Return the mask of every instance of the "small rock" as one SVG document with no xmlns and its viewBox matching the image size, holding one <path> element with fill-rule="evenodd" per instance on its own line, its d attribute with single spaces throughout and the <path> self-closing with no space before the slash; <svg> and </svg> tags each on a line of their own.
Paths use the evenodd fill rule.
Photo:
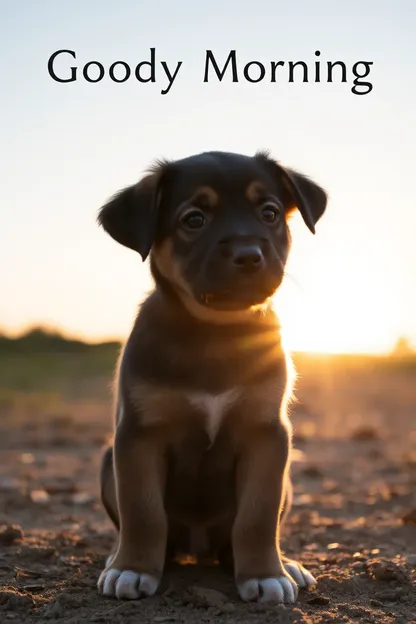
<svg viewBox="0 0 416 624">
<path fill-rule="evenodd" d="M 394 581 L 404 581 L 408 576 L 407 571 L 391 561 L 379 559 L 370 560 L 364 565 L 369 576 L 374 578 L 375 580 L 387 582 Z"/>
<path fill-rule="evenodd" d="M 82 505 L 86 505 L 94 501 L 94 496 L 91 495 L 86 492 L 76 492 L 71 498 L 71 502 L 75 504 Z"/>
<path fill-rule="evenodd" d="M 32 584 L 27 584 L 22 586 L 22 590 L 23 589 L 26 591 L 33 592 L 40 591 L 44 589 L 45 585 L 44 583 L 34 583 Z"/>
<path fill-rule="evenodd" d="M 11 477 L 0 477 L 0 491 L 7 491 L 9 492 L 15 490 L 19 490 L 21 486 L 21 481 L 18 479 Z"/>
<path fill-rule="evenodd" d="M 321 595 L 315 595 L 307 601 L 309 603 L 307 604 L 323 606 L 329 604 L 330 600 L 328 597 Z"/>
<path fill-rule="evenodd" d="M 44 491 L 48 494 L 52 495 L 57 494 L 71 494 L 75 493 L 78 489 L 76 485 L 72 480 L 68 479 L 57 479 L 44 484 Z"/>
<path fill-rule="evenodd" d="M 321 471 L 319 467 L 311 465 L 306 467 L 301 471 L 301 475 L 312 479 L 322 479 L 324 476 L 323 472 Z"/>
<path fill-rule="evenodd" d="M 4 546 L 8 546 L 12 544 L 17 541 L 20 541 L 23 537 L 23 532 L 20 526 L 16 525 L 0 525 L 0 544 Z"/>
<path fill-rule="evenodd" d="M 383 606 L 383 603 L 381 601 L 373 599 L 369 599 L 371 600 L 369 602 L 371 606 L 374 606 L 379 607 Z"/>
<path fill-rule="evenodd" d="M 36 490 L 32 490 L 30 494 L 31 501 L 37 504 L 43 504 L 49 502 L 50 497 L 48 493 L 44 490 L 42 489 L 38 489 Z"/>
<path fill-rule="evenodd" d="M 210 607 L 214 607 L 223 606 L 225 602 L 228 602 L 228 599 L 226 595 L 214 589 L 195 586 L 189 588 L 190 593 L 198 598 L 203 601 L 206 605 Z"/>
<path fill-rule="evenodd" d="M 33 601 L 31 597 L 14 591 L 10 589 L 5 589 L 7 590 L 0 591 L 0 605 L 6 605 L 6 610 L 18 610 L 27 608 L 33 605 Z"/>
<path fill-rule="evenodd" d="M 31 453 L 23 453 L 20 457 L 20 460 L 24 465 L 33 464 L 35 460 L 35 456 Z"/>
<path fill-rule="evenodd" d="M 416 508 L 414 508 L 403 516 L 402 517 L 402 522 L 405 524 L 416 524 Z"/>
<path fill-rule="evenodd" d="M 357 428 L 352 434 L 351 437 L 352 440 L 362 442 L 371 441 L 379 439 L 379 435 L 376 429 L 372 427 L 366 426 Z"/>
<path fill-rule="evenodd" d="M 351 556 L 355 559 L 361 561 L 366 561 L 367 557 L 360 552 L 358 551 Z"/>
<path fill-rule="evenodd" d="M 391 601 L 393 602 L 399 600 L 402 594 L 403 593 L 397 590 L 387 590 L 385 591 L 376 593 L 376 597 L 381 601 L 383 602 L 387 602 Z"/>
<path fill-rule="evenodd" d="M 361 561 L 357 561 L 359 562 L 355 562 L 352 566 L 352 569 L 355 571 L 359 572 L 365 569 L 365 564 Z"/>
<path fill-rule="evenodd" d="M 63 617 L 65 611 L 63 606 L 59 598 L 54 602 L 54 603 L 48 606 L 45 610 L 44 614 L 46 618 L 59 618 Z"/>
</svg>

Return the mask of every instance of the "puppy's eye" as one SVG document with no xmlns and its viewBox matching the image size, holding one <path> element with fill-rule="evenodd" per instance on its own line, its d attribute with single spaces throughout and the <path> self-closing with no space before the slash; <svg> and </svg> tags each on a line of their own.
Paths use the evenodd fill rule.
<svg viewBox="0 0 416 624">
<path fill-rule="evenodd" d="M 276 222 L 281 212 L 279 207 L 276 204 L 268 203 L 262 207 L 260 211 L 260 215 L 263 221 L 269 224 L 272 224 Z"/>
<path fill-rule="evenodd" d="M 189 230 L 196 230 L 200 229 L 206 225 L 206 218 L 203 212 L 198 210 L 193 210 L 184 215 L 181 220 L 182 224 Z"/>
</svg>

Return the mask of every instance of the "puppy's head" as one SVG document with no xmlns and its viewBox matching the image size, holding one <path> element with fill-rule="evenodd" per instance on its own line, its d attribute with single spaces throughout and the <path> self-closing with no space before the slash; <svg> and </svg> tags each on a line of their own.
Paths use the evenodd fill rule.
<svg viewBox="0 0 416 624">
<path fill-rule="evenodd" d="M 282 280 L 290 246 L 290 236 L 287 224 L 288 217 L 295 209 L 299 210 L 307 227 L 314 233 L 315 225 L 325 211 L 327 200 L 325 191 L 303 175 L 281 166 L 264 153 L 258 153 L 254 157 L 220 152 L 208 152 L 173 162 L 159 162 L 149 174 L 136 184 L 121 191 L 102 208 L 99 214 L 99 221 L 106 231 L 119 243 L 138 252 L 144 261 L 150 253 L 152 271 L 157 283 L 168 282 L 179 293 L 202 306 L 219 310 L 244 310 L 263 304 L 278 288 Z"/>
</svg>

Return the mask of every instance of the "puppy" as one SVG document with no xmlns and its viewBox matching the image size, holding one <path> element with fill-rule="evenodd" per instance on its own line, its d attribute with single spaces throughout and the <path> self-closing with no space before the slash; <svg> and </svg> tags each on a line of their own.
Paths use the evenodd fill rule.
<svg viewBox="0 0 416 624">
<path fill-rule="evenodd" d="M 298 563 L 282 557 L 279 547 L 279 532 L 285 507 L 289 507 L 290 492 L 289 467 L 291 428 L 285 411 L 291 392 L 291 366 L 280 341 L 279 324 L 269 300 L 281 284 L 290 246 L 288 217 L 297 208 L 311 232 L 326 209 L 327 197 L 324 189 L 299 173 L 286 169 L 262 152 L 252 157 L 230 153 L 208 152 L 171 162 L 158 162 L 142 180 L 118 193 L 101 209 L 98 219 L 105 231 L 119 243 L 139 253 L 144 262 L 148 256 L 156 287 L 141 307 L 119 362 L 116 387 L 116 416 L 114 445 L 105 452 L 101 472 L 102 503 L 118 531 L 118 546 L 98 580 L 100 593 L 130 600 L 155 594 L 167 559 L 189 552 L 197 557 L 210 556 L 232 568 L 241 600 L 294 603 L 299 588 L 316 583 L 313 576 Z"/>
</svg>

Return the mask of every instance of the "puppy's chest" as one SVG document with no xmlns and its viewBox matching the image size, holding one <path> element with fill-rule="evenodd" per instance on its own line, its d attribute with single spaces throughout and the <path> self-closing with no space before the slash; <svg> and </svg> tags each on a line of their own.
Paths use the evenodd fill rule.
<svg viewBox="0 0 416 624">
<path fill-rule="evenodd" d="M 188 408 L 186 416 L 178 425 L 172 437 L 168 455 L 170 459 L 167 488 L 170 508 L 182 513 L 198 514 L 198 510 L 209 509 L 211 514 L 218 505 L 222 507 L 226 506 L 220 491 L 230 490 L 235 460 L 235 446 L 232 423 L 227 418 L 231 411 L 239 405 L 240 390 L 236 387 L 219 394 L 212 394 L 205 392 L 186 392 L 183 397 Z"/>
<path fill-rule="evenodd" d="M 241 388 L 236 387 L 217 394 L 207 392 L 195 391 L 190 391 L 186 392 L 184 397 L 190 407 L 194 409 L 198 415 L 197 417 L 200 422 L 200 425 L 206 433 L 211 444 L 213 444 L 224 420 L 231 407 L 235 405 L 241 396 L 242 392 Z"/>
</svg>

